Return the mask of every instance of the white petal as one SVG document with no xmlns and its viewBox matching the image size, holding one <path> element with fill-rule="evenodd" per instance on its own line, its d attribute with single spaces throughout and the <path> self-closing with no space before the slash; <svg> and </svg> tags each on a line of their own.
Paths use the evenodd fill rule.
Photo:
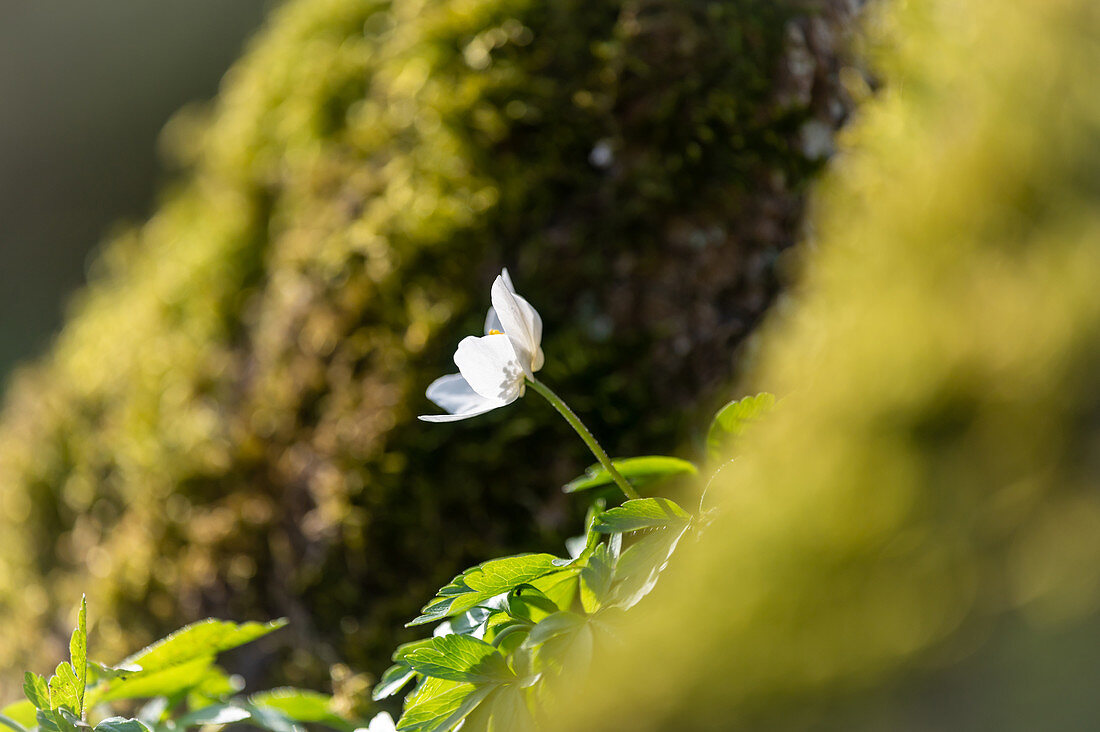
<svg viewBox="0 0 1100 732">
<path fill-rule="evenodd" d="M 473 390 L 461 374 L 450 374 L 437 379 L 430 384 L 425 392 L 427 398 L 450 414 L 464 414 L 492 404 L 491 408 L 504 405 L 498 400 L 488 400 Z"/>
<path fill-rule="evenodd" d="M 486 399 L 509 403 L 522 396 L 524 384 L 524 370 L 507 335 L 500 334 L 479 337 L 469 336 L 461 341 L 454 356 L 454 360 L 461 374 L 473 390 Z"/>
<path fill-rule="evenodd" d="M 498 316 L 496 314 L 495 308 L 490 307 L 486 316 L 484 328 L 484 334 L 489 335 L 494 331 L 499 332 L 503 332 L 503 327 Z"/>
<path fill-rule="evenodd" d="M 491 292 L 493 306 L 496 314 L 502 324 L 501 330 L 508 336 L 527 376 L 533 376 L 532 372 L 542 365 L 543 358 L 541 351 L 542 320 L 537 312 L 526 300 L 512 291 L 502 275 L 495 280 Z"/>
<path fill-rule="evenodd" d="M 508 404 L 508 402 L 492 402 L 487 400 L 483 407 L 460 413 L 450 414 L 419 415 L 418 419 L 425 422 L 434 423 L 446 423 L 460 421 L 478 416 L 494 410 Z"/>
<path fill-rule="evenodd" d="M 374 717 L 367 728 L 367 732 L 395 732 L 396 728 L 395 723 L 391 715 L 386 712 L 381 712 Z M 360 732 L 358 729 L 356 732 Z"/>
<path fill-rule="evenodd" d="M 508 271 L 506 267 L 502 269 L 501 276 L 509 290 L 513 293 L 516 292 Z"/>
</svg>

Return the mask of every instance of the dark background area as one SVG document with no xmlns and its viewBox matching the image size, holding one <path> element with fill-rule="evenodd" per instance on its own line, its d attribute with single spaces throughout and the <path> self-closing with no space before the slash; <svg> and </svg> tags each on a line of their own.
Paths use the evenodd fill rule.
<svg viewBox="0 0 1100 732">
<path fill-rule="evenodd" d="M 211 99 L 221 78 L 274 0 L 0 0 L 0 380 L 4 380 L 15 364 L 42 352 L 61 322 L 69 296 L 82 284 L 90 251 L 120 222 L 137 221 L 150 212 L 165 174 L 157 153 L 157 135 L 174 112 L 187 103 Z"/>
</svg>

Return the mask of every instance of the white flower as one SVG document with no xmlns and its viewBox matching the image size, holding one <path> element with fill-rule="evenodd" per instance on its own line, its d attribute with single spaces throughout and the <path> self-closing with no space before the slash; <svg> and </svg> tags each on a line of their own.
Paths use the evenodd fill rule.
<svg viewBox="0 0 1100 732">
<path fill-rule="evenodd" d="M 395 722 L 390 714 L 386 712 L 381 712 L 371 719 L 368 727 L 356 729 L 355 732 L 396 732 Z"/>
<path fill-rule="evenodd" d="M 460 373 L 441 377 L 430 384 L 426 392 L 426 397 L 449 414 L 420 416 L 421 420 L 432 422 L 456 421 L 479 415 L 511 403 L 525 394 L 525 380 L 541 368 L 545 358 L 541 348 L 542 322 L 538 313 L 525 299 L 516 293 L 506 269 L 494 281 L 491 291 L 492 306 L 486 316 L 484 336 L 468 336 L 461 341 L 453 357 Z"/>
</svg>

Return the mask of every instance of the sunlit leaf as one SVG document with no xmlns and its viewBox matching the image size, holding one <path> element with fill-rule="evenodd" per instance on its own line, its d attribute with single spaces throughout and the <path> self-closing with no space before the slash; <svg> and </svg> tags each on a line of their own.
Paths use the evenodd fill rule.
<svg viewBox="0 0 1100 732">
<path fill-rule="evenodd" d="M 286 625 L 285 619 L 264 623 L 251 622 L 240 624 L 213 619 L 207 619 L 185 627 L 129 657 L 123 662 L 121 666 L 138 666 L 143 670 L 139 673 L 148 673 L 189 662 L 198 658 L 211 656 L 253 641 Z"/>
<path fill-rule="evenodd" d="M 545 575 L 562 570 L 569 565 L 569 560 L 564 560 L 548 554 L 524 554 L 489 561 L 468 570 L 457 576 L 437 593 L 437 598 L 424 607 L 420 616 L 406 625 L 411 626 L 437 621 L 466 611 L 489 600 L 495 596 L 509 591 L 518 585 L 531 582 Z"/>
<path fill-rule="evenodd" d="M 83 706 L 88 673 L 87 668 L 87 606 L 86 597 L 82 597 L 78 617 L 77 627 L 72 634 L 70 642 L 70 663 L 75 675 L 75 688 L 77 695 L 77 706 L 74 711 L 79 716 L 83 715 Z"/>
<path fill-rule="evenodd" d="M 608 600 L 605 604 L 627 609 L 634 606 L 654 588 L 660 575 L 676 548 L 687 527 L 686 523 L 679 526 L 659 531 L 643 537 L 629 547 L 623 552 L 616 565 L 615 578 Z"/>
<path fill-rule="evenodd" d="M 69 662 L 62 662 L 57 667 L 54 675 L 48 682 L 51 708 L 56 709 L 63 707 L 79 717 L 81 705 L 80 694 L 80 685 L 75 671 Z"/>
<path fill-rule="evenodd" d="M 183 715 L 173 722 L 178 729 L 185 729 L 190 727 L 210 725 L 223 725 L 250 719 L 252 715 L 249 710 L 231 703 L 224 703 L 207 706 Z"/>
<path fill-rule="evenodd" d="M 691 519 L 690 515 L 674 502 L 664 498 L 644 498 L 627 501 L 620 506 L 606 511 L 596 518 L 594 529 L 602 533 L 619 533 L 670 526 L 684 525 Z"/>
<path fill-rule="evenodd" d="M 582 605 L 586 613 L 592 613 L 599 609 L 605 601 L 612 582 L 613 572 L 613 561 L 606 545 L 599 545 L 580 572 L 580 594 Z"/>
<path fill-rule="evenodd" d="M 376 701 L 387 698 L 397 693 L 403 688 L 416 676 L 416 672 L 406 664 L 398 663 L 386 670 L 372 691 L 372 699 Z"/>
<path fill-rule="evenodd" d="M 504 658 L 496 648 L 490 644 L 470 636 L 451 634 L 431 639 L 430 644 L 416 649 L 405 655 L 403 661 L 417 672 L 427 676 L 461 682 L 480 683 L 490 683 L 506 681 L 514 677 Z"/>
<path fill-rule="evenodd" d="M 40 675 L 27 671 L 24 677 L 24 683 L 23 687 L 25 695 L 29 702 L 38 709 L 51 709 L 50 696 L 47 682 L 45 678 Z"/>
<path fill-rule="evenodd" d="M 333 700 L 331 696 L 312 691 L 288 687 L 283 687 L 255 694 L 250 697 L 249 701 L 254 706 L 277 710 L 290 719 L 300 723 L 317 723 L 343 730 L 351 730 L 355 727 L 332 710 Z"/>
<path fill-rule="evenodd" d="M 731 457 L 728 453 L 733 440 L 741 435 L 749 425 L 771 410 L 775 403 L 775 396 L 769 393 L 764 392 L 728 403 L 717 412 L 708 431 L 706 443 L 707 457 L 713 461 Z"/>
<path fill-rule="evenodd" d="M 443 732 L 450 729 L 456 725 L 478 706 L 495 687 L 491 686 L 477 686 L 467 683 L 462 683 L 451 687 L 441 693 L 418 697 L 413 703 L 408 706 L 398 723 L 397 728 L 400 732 Z"/>
<path fill-rule="evenodd" d="M 612 460 L 612 464 L 633 487 L 638 488 L 661 480 L 679 476 L 697 474 L 698 470 L 695 465 L 688 461 L 668 456 L 642 456 Z M 564 492 L 571 493 L 602 488 L 614 485 L 614 481 L 609 472 L 598 463 L 589 467 L 584 475 L 573 480 L 562 487 Z"/>
</svg>

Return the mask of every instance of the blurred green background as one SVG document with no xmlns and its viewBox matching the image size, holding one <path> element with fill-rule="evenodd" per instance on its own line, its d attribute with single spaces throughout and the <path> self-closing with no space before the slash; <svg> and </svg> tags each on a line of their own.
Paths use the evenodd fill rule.
<svg viewBox="0 0 1100 732">
<path fill-rule="evenodd" d="M 61 322 L 65 302 L 84 279 L 88 253 L 118 222 L 147 216 L 167 175 L 157 152 L 157 137 L 170 116 L 186 104 L 208 100 L 216 91 L 220 79 L 270 5 L 267 0 L 104 0 L 92 3 L 75 0 L 0 0 L 0 379 L 7 374 L 15 362 L 42 351 Z"/>
</svg>

